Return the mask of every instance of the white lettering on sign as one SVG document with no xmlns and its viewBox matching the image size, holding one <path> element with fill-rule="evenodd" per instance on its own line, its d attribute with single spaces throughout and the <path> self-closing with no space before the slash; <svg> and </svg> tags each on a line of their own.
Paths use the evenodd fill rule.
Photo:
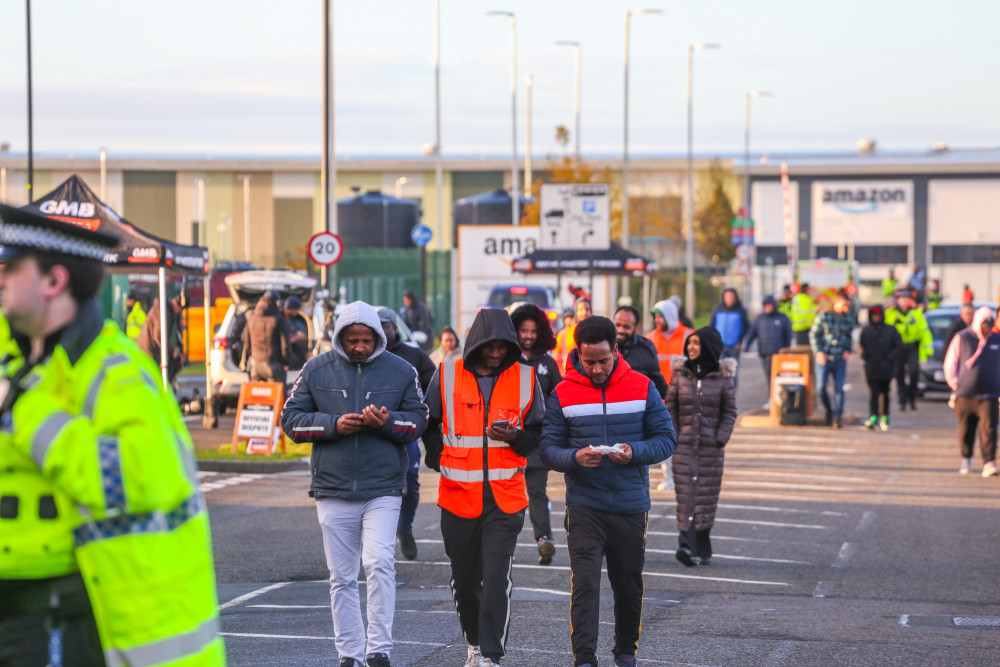
<svg viewBox="0 0 1000 667">
<path fill-rule="evenodd" d="M 253 405 L 244 407 L 240 412 L 237 432 L 237 436 L 252 438 L 270 438 L 272 434 L 274 415 L 273 406 L 266 406 Z"/>
<path fill-rule="evenodd" d="M 270 387 L 258 387 L 256 386 L 251 388 L 251 395 L 254 396 L 268 397 L 269 398 L 273 395 Z"/>
<path fill-rule="evenodd" d="M 88 202 L 71 202 L 63 200 L 50 200 L 41 204 L 39 208 L 44 213 L 50 215 L 61 215 L 65 216 L 90 218 L 95 216 L 95 204 Z"/>
<path fill-rule="evenodd" d="M 157 252 L 155 248 L 134 248 L 131 254 L 133 257 L 140 258 L 148 258 L 155 259 L 157 256 Z"/>
</svg>

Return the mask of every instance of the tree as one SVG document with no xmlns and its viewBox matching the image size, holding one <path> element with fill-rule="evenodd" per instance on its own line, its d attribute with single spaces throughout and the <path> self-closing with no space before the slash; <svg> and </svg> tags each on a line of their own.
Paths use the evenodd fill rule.
<svg viewBox="0 0 1000 667">
<path fill-rule="evenodd" d="M 698 209 L 695 216 L 695 233 L 696 243 L 704 254 L 708 256 L 718 255 L 721 261 L 727 261 L 734 256 L 735 250 L 731 243 L 731 224 L 735 214 L 727 189 L 727 173 L 716 160 L 710 168 L 708 181 L 705 188 L 707 195 L 700 198 L 704 202 Z"/>
</svg>

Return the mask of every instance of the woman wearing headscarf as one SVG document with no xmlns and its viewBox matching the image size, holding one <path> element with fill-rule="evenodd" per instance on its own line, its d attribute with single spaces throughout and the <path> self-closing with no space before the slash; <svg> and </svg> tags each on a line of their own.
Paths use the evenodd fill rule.
<svg viewBox="0 0 1000 667">
<path fill-rule="evenodd" d="M 714 327 L 709 326 L 696 330 L 685 343 L 685 355 L 672 358 L 674 372 L 668 389 L 666 403 L 677 432 L 677 449 L 673 458 L 673 474 L 676 490 L 679 547 L 675 554 L 678 561 L 687 566 L 710 564 L 712 555 L 710 531 L 713 526 L 722 480 L 725 447 L 737 420 L 734 379 L 737 361 L 732 358 L 720 359 L 724 347 L 721 335 Z"/>
<path fill-rule="evenodd" d="M 462 352 L 459 339 L 453 328 L 449 325 L 445 325 L 442 330 L 440 337 L 440 345 L 429 356 L 436 366 L 440 366 L 444 362 L 462 358 Z"/>
</svg>

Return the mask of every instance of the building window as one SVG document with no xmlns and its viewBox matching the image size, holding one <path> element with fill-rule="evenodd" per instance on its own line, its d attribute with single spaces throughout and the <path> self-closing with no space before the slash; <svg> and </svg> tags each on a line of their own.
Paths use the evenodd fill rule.
<svg viewBox="0 0 1000 667">
<path fill-rule="evenodd" d="M 1000 263 L 1000 245 L 992 244 L 970 244 L 966 245 L 932 245 L 932 264 L 979 264 Z"/>
<path fill-rule="evenodd" d="M 907 264 L 909 260 L 909 248 L 905 245 L 854 245 L 853 250 L 853 258 L 860 264 Z M 816 257 L 823 257 L 838 258 L 840 248 L 835 245 L 818 245 L 816 249 Z M 847 257 L 851 254 L 849 246 L 846 250 Z"/>
<path fill-rule="evenodd" d="M 756 264 L 760 266 L 776 265 L 774 266 L 786 265 L 788 262 L 788 255 L 786 246 L 782 245 L 778 246 L 772 246 L 760 245 L 756 247 Z M 768 263 L 768 257 L 771 260 L 771 264 Z"/>
</svg>

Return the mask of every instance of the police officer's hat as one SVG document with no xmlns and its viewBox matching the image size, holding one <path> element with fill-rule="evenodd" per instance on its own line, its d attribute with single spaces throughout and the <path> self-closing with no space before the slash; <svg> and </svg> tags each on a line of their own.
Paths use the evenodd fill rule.
<svg viewBox="0 0 1000 667">
<path fill-rule="evenodd" d="M 118 245 L 118 238 L 103 231 L 95 230 L 9 206 L 0 204 L 0 262 L 5 262 L 36 253 L 51 253 L 83 258 L 103 262 L 108 250 Z"/>
</svg>

